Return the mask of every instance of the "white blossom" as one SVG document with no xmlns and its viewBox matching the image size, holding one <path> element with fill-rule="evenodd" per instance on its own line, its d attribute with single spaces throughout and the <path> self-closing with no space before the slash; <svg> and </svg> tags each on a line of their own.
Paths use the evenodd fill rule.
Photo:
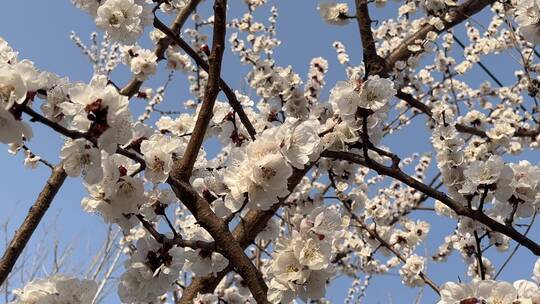
<svg viewBox="0 0 540 304">
<path fill-rule="evenodd" d="M 15 103 L 20 104 L 25 100 L 27 92 L 27 87 L 25 82 L 19 73 L 10 65 L 2 64 L 0 67 L 0 105 L 3 109 L 8 110 L 12 107 Z"/>
<path fill-rule="evenodd" d="M 302 169 L 309 161 L 313 161 L 318 157 L 322 147 L 318 133 L 320 126 L 319 122 L 316 120 L 298 121 L 290 120 L 289 123 L 281 127 L 284 133 L 283 135 L 283 143 L 282 152 L 286 159 L 294 168 Z"/>
<path fill-rule="evenodd" d="M 361 80 L 356 80 L 343 82 L 343 81 L 338 82 L 331 92 L 330 99 L 335 112 L 339 114 L 346 119 L 354 119 L 354 116 L 357 112 L 358 108 L 361 108 L 376 111 L 382 108 L 396 93 L 396 91 L 393 87 L 393 83 L 390 79 L 381 78 L 378 76 L 371 76 L 365 82 Z"/>
<path fill-rule="evenodd" d="M 47 278 L 34 280 L 25 285 L 24 288 L 15 290 L 14 293 L 17 297 L 13 304 L 24 304 L 28 303 L 41 304 L 69 304 L 74 303 L 87 304 L 91 304 L 95 294 L 97 291 L 97 285 L 94 281 L 88 280 L 82 280 L 72 277 L 61 275 L 55 275 Z"/>
<path fill-rule="evenodd" d="M 441 300 L 437 303 L 442 304 L 450 304 L 459 303 L 463 300 L 468 300 L 485 301 L 488 303 L 512 303 L 517 297 L 517 291 L 509 282 L 500 282 L 489 280 L 474 280 L 470 283 L 463 283 L 459 284 L 451 282 L 444 284 L 441 288 Z"/>
<path fill-rule="evenodd" d="M 86 183 L 90 184 L 94 184 L 100 181 L 103 175 L 101 164 L 101 153 L 97 148 L 93 147 L 91 143 L 84 139 L 78 139 L 74 140 L 70 140 L 65 143 L 60 154 L 60 158 L 63 160 L 62 165 L 68 175 L 72 177 L 76 177 L 82 174 Z"/>
<path fill-rule="evenodd" d="M 166 51 L 167 64 L 167 68 L 174 70 L 180 70 L 178 71 L 188 72 L 191 70 L 192 66 L 191 60 L 189 56 L 187 54 L 183 54 L 178 50 L 172 47 L 169 47 Z"/>
<path fill-rule="evenodd" d="M 136 247 L 137 249 L 130 259 L 125 262 L 126 270 L 120 279 L 118 291 L 121 300 L 125 303 L 131 303 L 152 302 L 171 289 L 181 270 L 184 264 L 185 259 L 184 254 L 184 249 L 180 247 L 163 248 L 152 236 L 148 235 L 138 241 Z"/>
<path fill-rule="evenodd" d="M 62 109 L 63 115 L 73 117 L 72 124 L 76 129 L 82 132 L 88 132 L 89 136 L 97 139 L 99 148 L 111 154 L 115 152 L 118 145 L 126 144 L 130 140 L 132 135 L 131 122 L 131 115 L 128 105 L 128 101 L 127 97 L 120 95 L 114 86 L 107 84 L 106 78 L 98 75 L 93 78 L 90 85 L 77 84 L 68 91 L 72 102 L 65 102 L 59 105 Z"/>
<path fill-rule="evenodd" d="M 127 44 L 133 44 L 142 34 L 145 25 L 149 24 L 150 12 L 146 6 L 144 0 L 134 1 L 136 0 L 106 0 L 97 8 L 97 15 L 95 19 L 96 25 L 107 33 L 111 39 L 123 42 Z"/>
<path fill-rule="evenodd" d="M 402 280 L 405 285 L 413 287 L 421 286 L 425 284 L 420 274 L 424 269 L 424 262 L 425 264 L 424 258 L 416 255 L 412 255 L 407 258 L 406 262 L 400 270 L 400 275 L 402 276 Z"/>
<path fill-rule="evenodd" d="M 520 25 L 519 31 L 526 39 L 532 43 L 536 44 L 540 42 L 539 28 L 540 18 L 540 3 L 536 0 L 524 0 L 520 1 L 517 1 L 516 18 L 517 23 Z"/>
<path fill-rule="evenodd" d="M 347 3 L 320 3 L 318 7 L 320 12 L 321 16 L 327 23 L 335 25 L 346 25 L 349 21 L 348 15 L 349 8 Z"/>
<path fill-rule="evenodd" d="M 125 64 L 129 65 L 132 72 L 138 80 L 144 81 L 150 76 L 155 74 L 157 69 L 157 57 L 152 50 L 144 49 L 140 48 L 136 46 L 134 47 L 129 46 L 124 48 L 123 52 L 123 56 Z"/>
<path fill-rule="evenodd" d="M 19 146 L 23 143 L 23 138 L 27 140 L 31 139 L 33 134 L 31 128 L 26 123 L 16 119 L 11 113 L 4 109 L 5 108 L 0 107 L 0 142 L 7 144 L 14 144 Z"/>
<path fill-rule="evenodd" d="M 142 141 L 141 146 L 141 151 L 144 157 L 147 167 L 145 170 L 145 176 L 150 182 L 157 183 L 164 182 L 168 177 L 169 172 L 172 168 L 173 156 L 177 157 L 181 156 L 183 148 L 185 144 L 183 141 L 177 138 L 172 138 L 158 134 L 153 135 L 147 140 Z"/>
</svg>

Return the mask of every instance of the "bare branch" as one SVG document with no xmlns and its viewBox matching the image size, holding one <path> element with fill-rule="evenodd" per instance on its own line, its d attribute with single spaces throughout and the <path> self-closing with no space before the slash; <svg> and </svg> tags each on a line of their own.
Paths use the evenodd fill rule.
<svg viewBox="0 0 540 304">
<path fill-rule="evenodd" d="M 387 70 L 385 60 L 378 55 L 377 52 L 371 27 L 372 21 L 369 14 L 368 4 L 368 0 L 355 0 L 356 8 L 356 18 L 361 36 L 364 62 L 366 67 L 366 78 L 370 75 L 379 75 L 382 77 L 387 77 Z"/>
<path fill-rule="evenodd" d="M 56 166 L 43 189 L 34 204 L 30 209 L 25 219 L 11 241 L 0 261 L 0 286 L 5 281 L 20 255 L 23 251 L 35 230 L 41 221 L 46 212 L 49 208 L 53 199 L 63 184 L 66 178 L 66 174 L 62 167 L 62 164 Z"/>
</svg>

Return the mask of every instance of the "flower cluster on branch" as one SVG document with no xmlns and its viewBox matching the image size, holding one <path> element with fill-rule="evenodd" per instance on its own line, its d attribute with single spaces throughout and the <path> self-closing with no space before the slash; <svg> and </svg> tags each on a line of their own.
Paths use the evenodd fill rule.
<svg viewBox="0 0 540 304">
<path fill-rule="evenodd" d="M 346 302 L 357 303 L 366 295 L 371 277 L 397 271 L 403 285 L 413 288 L 428 286 L 443 303 L 539 303 L 540 259 L 533 268 L 534 281 L 521 280 L 511 283 L 496 280 L 520 247 L 540 257 L 540 244 L 529 234 L 540 206 L 540 168 L 526 153 L 540 147 L 540 66 L 535 44 L 540 42 L 540 1 L 450 0 L 407 0 L 399 6 L 397 18 L 375 22 L 370 18 L 379 6 L 393 5 L 384 0 L 318 4 L 317 8 L 324 22 L 345 27 L 355 22 L 358 27 L 364 61 L 355 63 L 347 53 L 347 42 L 333 42 L 344 78 L 330 84 L 326 73 L 335 69 L 326 58 L 312 58 L 305 77 L 297 72 L 298 67 L 280 65 L 273 52 L 281 45 L 277 32 L 278 8 L 262 0 L 245 0 L 245 14 L 229 17 L 227 0 L 212 1 L 213 13 L 207 16 L 197 11 L 200 0 L 71 0 L 75 6 L 89 14 L 104 37 L 100 45 L 94 32 L 90 48 L 74 33 L 71 38 L 91 62 L 95 72 L 89 83 L 77 82 L 40 69 L 31 61 L 23 58 L 0 38 L 0 140 L 13 155 L 24 150 L 28 167 L 44 164 L 56 170 L 34 206 L 48 205 L 37 216 L 32 208 L 24 225 L 33 224 L 14 237 L 0 262 L 0 284 L 4 281 L 63 181 L 54 182 L 56 176 L 80 177 L 87 191 L 80 204 L 84 210 L 121 229 L 124 266 L 117 278 L 117 294 L 123 303 L 278 303 L 323 301 L 331 282 L 342 275 L 353 279 Z M 14 303 L 96 303 L 104 286 L 93 281 L 60 275 L 34 280 L 14 292 Z M 28 148 L 33 139 L 32 128 L 50 128 L 65 140 L 58 152 L 60 163 L 57 168 Z M 468 280 L 438 285 L 429 272 L 429 263 L 443 263 L 455 251 L 466 265 Z M 426 210 L 455 223 L 450 234 L 434 241 L 440 244 L 438 250 L 423 255 L 421 248 L 436 226 L 420 216 Z M 427 138 L 428 150 L 401 157 L 402 151 L 387 140 L 414 126 L 415 136 Z M 243 91 L 231 89 L 223 65 L 224 53 L 231 51 L 247 72 L 243 76 L 248 89 Z M 510 53 L 518 68 L 502 81 L 481 61 L 488 55 L 504 56 Z M 176 73 L 185 73 L 190 99 L 180 103 L 166 95 Z M 169 74 L 163 86 L 148 89 L 142 85 L 158 73 L 162 59 Z M 120 88 L 111 74 L 122 63 L 133 74 L 130 82 Z M 490 14 L 485 26 L 470 18 L 482 10 Z M 497 266 L 492 257 L 499 252 L 509 252 L 506 263 Z M 161 20 L 164 13 L 175 17 L 170 27 Z M 145 32 L 154 49 L 142 48 Z M 464 27 L 467 41 L 460 37 L 454 27 Z M 140 101 L 146 104 L 141 114 L 133 104 Z M 479 72 L 489 80 L 476 85 Z M 175 110 L 159 110 L 170 102 Z"/>
</svg>

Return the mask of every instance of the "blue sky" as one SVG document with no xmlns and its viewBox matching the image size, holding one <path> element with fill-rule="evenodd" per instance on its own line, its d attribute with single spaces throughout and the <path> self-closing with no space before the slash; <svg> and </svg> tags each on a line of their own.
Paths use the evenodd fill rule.
<svg viewBox="0 0 540 304">
<path fill-rule="evenodd" d="M 96 30 L 94 24 L 89 16 L 73 7 L 68 0 L 45 1 L 41 0 L 7 1 L 0 11 L 0 34 L 19 54 L 19 58 L 33 60 L 37 67 L 69 78 L 73 81 L 88 81 L 92 75 L 92 67 L 68 37 L 73 29 L 86 43 L 91 32 Z M 277 33 L 282 45 L 275 50 L 276 64 L 283 66 L 292 65 L 297 73 L 305 79 L 311 58 L 324 56 L 329 62 L 329 71 L 326 79 L 329 86 L 345 77 L 344 69 L 338 64 L 332 44 L 336 40 L 344 43 L 353 65 L 358 64 L 362 58 L 357 26 L 354 22 L 342 27 L 325 25 L 316 9 L 318 1 L 306 0 L 277 0 L 276 4 L 279 10 Z M 93 252 L 99 248 L 107 227 L 99 217 L 85 213 L 80 206 L 80 200 L 86 193 L 79 179 L 69 178 L 55 200 L 39 230 L 33 237 L 29 247 L 28 256 L 33 256 L 41 241 L 52 248 L 54 239 L 58 239 L 60 248 L 73 246 L 73 252 L 64 271 L 68 273 L 84 272 Z M 0 164 L 3 169 L 0 173 L 0 191 L 3 195 L 0 204 L 0 224 L 9 219 L 8 232 L 12 233 L 18 226 L 48 177 L 49 169 L 41 165 L 36 171 L 24 168 L 21 155 L 15 157 L 3 151 L 0 155 Z M 412 303 L 419 291 L 401 286 L 399 277 L 394 269 L 390 274 L 374 277 L 367 291 L 366 303 Z M 403 132 L 398 132 L 384 142 L 403 158 L 414 152 L 430 151 L 424 120 L 420 119 Z M 28 144 L 35 152 L 53 163 L 57 163 L 62 140 L 58 135 L 41 127 L 34 126 L 35 137 Z M 454 255 L 447 264 L 429 264 L 428 273 L 437 284 L 450 280 L 466 279 L 465 268 L 458 257 Z M 423 211 L 414 215 L 434 223 L 425 251 L 427 255 L 432 254 L 442 240 L 443 236 L 452 231 L 455 223 Z M 521 250 L 503 274 L 502 279 L 512 280 L 531 277 L 534 259 L 526 250 Z M 241 90 L 247 87 L 240 72 L 247 71 L 246 67 L 242 67 L 236 57 L 227 48 L 223 68 L 223 76 L 233 88 Z M 186 79 L 178 75 L 170 86 L 166 96 L 168 107 L 172 109 L 188 98 Z M 489 57 L 482 60 L 505 82 L 513 81 L 513 75 L 507 70 L 513 67 L 511 61 Z M 348 278 L 339 278 L 328 290 L 328 298 L 335 303 L 341 303 L 350 284 Z M 397 9 L 394 5 L 384 9 L 376 9 L 373 13 L 375 19 L 383 20 L 391 16 L 395 18 Z M 243 1 L 232 0 L 230 16 L 238 17 L 246 10 Z M 114 75 L 113 79 L 118 84 L 124 84 L 129 76 L 123 66 Z M 488 79 L 479 69 L 471 75 L 470 81 L 474 86 Z M 161 68 L 158 76 L 147 84 L 155 87 L 162 84 L 167 72 Z M 435 299 L 433 292 L 426 288 L 422 303 L 433 303 Z M 270 15 L 268 5 L 259 9 L 257 15 L 266 18 Z M 45 276 L 50 266 L 50 254 L 47 262 L 37 276 Z M 533 163 L 538 163 L 538 156 L 527 155 Z M 207 11 L 211 2 L 205 1 L 201 10 Z M 478 22 L 487 24 L 483 15 L 477 17 Z M 117 303 L 116 297 L 112 297 L 105 303 Z M 492 260 L 497 267 L 501 261 L 500 257 Z M 328 96 L 328 86 L 322 96 Z M 419 248 L 419 254 L 424 254 L 424 248 Z M 0 249 L 5 245 L 0 238 Z M 3 144 L 0 148 L 5 151 L 7 147 Z M 143 45 L 148 46 L 147 38 Z"/>
</svg>

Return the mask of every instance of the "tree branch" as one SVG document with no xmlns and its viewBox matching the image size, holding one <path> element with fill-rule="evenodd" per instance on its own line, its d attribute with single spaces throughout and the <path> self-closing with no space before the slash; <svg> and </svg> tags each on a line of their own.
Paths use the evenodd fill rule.
<svg viewBox="0 0 540 304">
<path fill-rule="evenodd" d="M 238 241 L 229 230 L 225 222 L 214 213 L 207 201 L 198 194 L 188 182 L 170 177 L 167 181 L 171 186 L 176 195 L 193 215 L 204 229 L 207 230 L 214 239 L 218 249 L 228 260 L 238 274 L 240 274 L 246 283 L 257 303 L 269 303 L 266 297 L 268 288 L 260 273 L 245 253 L 243 248 Z"/>
<path fill-rule="evenodd" d="M 217 96 L 219 92 L 219 84 L 223 54 L 225 46 L 226 24 L 226 0 L 215 1 L 214 8 L 214 20 L 213 33 L 212 50 L 209 59 L 208 79 L 204 93 L 204 98 L 197 117 L 193 131 L 183 157 L 176 168 L 173 169 L 172 175 L 183 180 L 188 181 L 193 169 L 197 157 L 205 136 L 213 114 L 213 110 Z"/>
<path fill-rule="evenodd" d="M 466 20 L 475 14 L 479 12 L 485 7 L 494 3 L 497 0 L 467 0 L 467 1 L 452 9 L 447 13 L 449 17 L 448 21 L 442 18 L 445 27 L 441 30 L 437 30 L 434 25 L 427 23 L 416 32 L 406 39 L 395 49 L 391 53 L 386 59 L 388 69 L 392 69 L 397 61 L 406 61 L 407 59 L 415 54 L 408 49 L 409 46 L 413 44 L 418 40 L 424 40 L 429 32 L 433 31 L 439 33 L 443 32 Z"/>
<path fill-rule="evenodd" d="M 269 210 L 251 210 L 243 217 L 233 231 L 233 235 L 236 240 L 244 250 L 253 243 L 256 237 L 266 226 L 268 222 L 283 203 L 287 197 L 280 198 L 280 202 L 271 207 Z M 203 277 L 198 277 L 194 278 L 188 287 L 184 289 L 180 303 L 185 304 L 191 304 L 198 293 L 212 293 L 219 283 L 229 272 L 233 270 L 230 264 L 227 268 L 220 272 L 215 276 L 212 275 Z M 311 164 L 302 170 L 294 169 L 292 176 L 288 179 L 288 190 L 292 193 L 305 174 L 310 170 Z"/>
<path fill-rule="evenodd" d="M 324 157 L 349 161 L 372 169 L 381 175 L 388 176 L 400 181 L 409 186 L 418 190 L 432 198 L 436 199 L 450 208 L 458 215 L 467 217 L 481 223 L 493 231 L 499 232 L 509 237 L 528 249 L 537 256 L 540 256 L 540 245 L 525 236 L 512 227 L 502 224 L 488 216 L 481 211 L 467 208 L 460 203 L 454 200 L 442 192 L 438 191 L 406 174 L 398 168 L 387 167 L 374 161 L 366 162 L 361 156 L 347 152 L 325 151 L 320 155 Z"/>
<path fill-rule="evenodd" d="M 209 76 L 203 102 L 194 129 L 183 158 L 175 163 L 173 171 L 167 181 L 177 196 L 193 215 L 202 227 L 208 231 L 213 238 L 219 250 L 228 260 L 245 281 L 257 303 L 269 303 L 266 296 L 268 288 L 261 274 L 246 255 L 243 249 L 229 230 L 227 223 L 213 212 L 209 203 L 196 192 L 189 182 L 192 170 L 213 113 L 213 108 L 219 89 L 221 63 L 224 50 L 226 23 L 227 0 L 215 0 L 214 5 L 214 23 L 212 53 L 209 57 L 209 65 L 205 66 Z M 168 28 L 164 29 L 161 22 L 156 17 L 154 23 L 158 29 L 162 30 L 170 37 L 179 40 Z"/>
<path fill-rule="evenodd" d="M 158 232 L 153 225 L 149 222 L 141 215 L 137 214 L 136 216 L 139 220 L 148 233 L 160 244 L 173 246 L 174 245 L 181 247 L 188 247 L 194 249 L 202 249 L 207 251 L 214 252 L 218 250 L 214 242 L 208 242 L 197 240 L 198 241 L 190 240 L 184 240 L 181 236 L 177 235 L 172 239 L 168 238 L 164 235 Z"/>
<path fill-rule="evenodd" d="M 41 123 L 47 126 L 52 129 L 58 133 L 73 139 L 84 138 L 91 142 L 96 146 L 98 145 L 95 140 L 86 134 L 75 130 L 71 130 L 64 127 L 48 119 L 35 111 L 27 105 L 21 105 L 21 110 L 25 113 L 32 117 L 32 121 L 36 121 Z M 122 148 L 118 146 L 116 153 L 120 154 L 129 158 L 139 163 L 140 167 L 137 172 L 143 171 L 146 165 L 144 159 L 135 153 Z"/>
<path fill-rule="evenodd" d="M 366 67 L 366 77 L 373 75 L 379 75 L 385 78 L 388 76 L 385 60 L 378 55 L 371 27 L 372 21 L 370 17 L 367 0 L 355 0 L 356 8 L 356 18 L 358 25 L 362 42 L 364 63 Z"/>
<path fill-rule="evenodd" d="M 25 219 L 9 244 L 0 262 L 0 286 L 4 282 L 13 268 L 18 258 L 23 251 L 35 230 L 41 221 L 46 212 L 49 208 L 53 199 L 63 184 L 66 178 L 66 174 L 61 164 L 56 166 L 43 189 L 39 195 L 36 201 L 30 209 Z"/>
<path fill-rule="evenodd" d="M 430 117 L 432 117 L 432 113 L 430 108 L 425 104 L 418 100 L 412 95 L 399 90 L 396 96 L 409 104 L 410 106 L 419 110 Z M 485 131 L 472 127 L 457 123 L 455 126 L 457 131 L 481 137 L 486 138 L 488 137 Z M 537 136 L 540 135 L 540 131 L 532 130 L 521 129 L 517 129 L 513 136 L 520 137 L 529 137 L 533 139 Z"/>
</svg>

